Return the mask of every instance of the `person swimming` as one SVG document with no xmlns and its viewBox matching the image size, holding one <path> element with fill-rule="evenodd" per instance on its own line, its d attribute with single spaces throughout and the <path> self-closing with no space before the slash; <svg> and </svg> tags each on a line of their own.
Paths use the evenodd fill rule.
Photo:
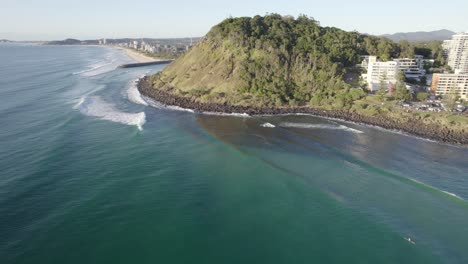
<svg viewBox="0 0 468 264">
<path fill-rule="evenodd" d="M 406 240 L 410 243 L 415 244 L 415 242 L 409 237 L 405 238 L 405 240 Z"/>
</svg>

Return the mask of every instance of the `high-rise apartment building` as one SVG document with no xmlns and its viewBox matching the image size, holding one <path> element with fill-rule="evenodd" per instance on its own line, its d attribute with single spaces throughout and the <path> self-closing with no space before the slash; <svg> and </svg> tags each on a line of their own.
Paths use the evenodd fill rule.
<svg viewBox="0 0 468 264">
<path fill-rule="evenodd" d="M 452 69 L 455 73 L 468 73 L 468 32 L 460 33 L 453 35 L 451 40 L 444 41 L 443 46 L 444 52 L 447 57 L 447 63 Z"/>
</svg>

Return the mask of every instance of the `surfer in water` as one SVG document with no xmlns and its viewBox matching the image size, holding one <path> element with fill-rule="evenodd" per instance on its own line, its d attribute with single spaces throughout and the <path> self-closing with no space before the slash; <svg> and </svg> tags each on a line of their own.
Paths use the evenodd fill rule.
<svg viewBox="0 0 468 264">
<path fill-rule="evenodd" d="M 416 243 L 409 237 L 408 237 L 404 239 L 407 240 L 409 243 L 414 244 Z"/>
</svg>

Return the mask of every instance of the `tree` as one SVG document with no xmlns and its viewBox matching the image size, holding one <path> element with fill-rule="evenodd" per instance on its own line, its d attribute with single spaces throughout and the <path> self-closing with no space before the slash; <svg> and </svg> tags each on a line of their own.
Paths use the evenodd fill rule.
<svg viewBox="0 0 468 264">
<path fill-rule="evenodd" d="M 384 99 L 384 97 L 387 91 L 386 92 L 387 86 L 387 75 L 384 73 L 380 78 L 378 94 L 380 101 L 383 101 Z"/>
<path fill-rule="evenodd" d="M 455 85 L 450 88 L 450 89 L 443 97 L 443 102 L 447 110 L 451 111 L 455 108 L 457 100 L 459 99 L 459 92 L 456 86 L 457 85 Z"/>
<path fill-rule="evenodd" d="M 399 42 L 400 50 L 400 57 L 403 58 L 413 58 L 415 54 L 414 53 L 415 48 L 406 40 L 403 40 Z"/>
<path fill-rule="evenodd" d="M 411 96 L 412 97 L 407 88 L 405 83 L 400 81 L 398 82 L 397 82 L 394 94 L 395 99 L 399 100 L 403 100 L 407 101 L 411 100 Z"/>
<path fill-rule="evenodd" d="M 424 92 L 420 92 L 416 94 L 416 99 L 419 101 L 426 101 L 428 99 L 429 95 L 428 93 Z"/>
<path fill-rule="evenodd" d="M 395 88 L 394 95 L 395 99 L 400 100 L 411 100 L 411 95 L 408 90 L 405 83 L 405 77 L 404 73 L 400 71 L 397 76 L 397 83 Z"/>
<path fill-rule="evenodd" d="M 403 71 L 399 71 L 397 75 L 397 81 L 400 82 L 405 82 L 406 78 L 405 73 L 404 75 Z"/>
<path fill-rule="evenodd" d="M 419 46 L 414 49 L 415 54 L 421 55 L 425 58 L 432 58 L 432 50 L 429 48 L 425 47 L 425 45 L 423 46 Z"/>
<path fill-rule="evenodd" d="M 426 76 L 422 76 L 421 78 L 420 76 L 420 84 L 424 86 L 428 85 L 427 84 L 427 77 Z"/>
</svg>

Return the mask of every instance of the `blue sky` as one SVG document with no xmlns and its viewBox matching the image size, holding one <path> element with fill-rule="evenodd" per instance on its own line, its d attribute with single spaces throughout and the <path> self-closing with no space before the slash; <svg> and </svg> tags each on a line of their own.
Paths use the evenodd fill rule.
<svg viewBox="0 0 468 264">
<path fill-rule="evenodd" d="M 468 1 L 464 0 L 441 1 L 401 0 L 356 0 L 352 1 L 338 0 L 307 1 L 303 0 L 272 0 L 268 1 L 240 0 L 196 0 L 192 1 L 184 0 L 72 0 L 0 0 L 0 38 L 20 40 L 40 40 L 61 39 L 70 37 L 81 39 L 124 37 L 154 37 L 159 38 L 201 36 L 207 33 L 211 27 L 229 16 L 252 16 L 257 14 L 276 13 L 287 15 L 305 14 L 319 20 L 323 26 L 334 26 L 347 30 L 356 30 L 360 32 L 375 34 L 415 31 L 427 31 L 441 29 L 449 29 L 455 31 L 468 31 Z"/>
</svg>

